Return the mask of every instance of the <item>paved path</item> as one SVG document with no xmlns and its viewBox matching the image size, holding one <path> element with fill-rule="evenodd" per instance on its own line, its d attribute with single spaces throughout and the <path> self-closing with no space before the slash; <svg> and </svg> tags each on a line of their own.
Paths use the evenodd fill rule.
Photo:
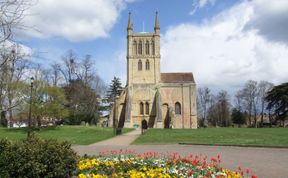
<svg viewBox="0 0 288 178">
<path fill-rule="evenodd" d="M 109 139 L 92 144 L 89 146 L 107 146 L 111 145 L 116 146 L 126 146 L 131 144 L 137 137 L 141 135 L 141 130 L 135 130 L 121 135 L 119 135 L 110 139 Z"/>
<path fill-rule="evenodd" d="M 221 146 L 212 146 L 190 145 L 128 145 L 135 139 L 140 135 L 140 131 L 136 130 L 126 134 L 104 141 L 94 144 L 86 146 L 72 146 L 80 155 L 88 154 L 89 155 L 94 155 L 101 151 L 108 150 L 125 150 L 125 149 L 138 151 L 139 152 L 144 152 L 153 151 L 163 153 L 179 152 L 182 155 L 186 155 L 191 153 L 196 154 L 201 153 L 208 156 L 212 157 L 220 154 L 222 158 L 222 162 L 221 165 L 226 168 L 233 170 L 237 170 L 239 165 L 244 168 L 248 167 L 257 175 L 261 178 L 288 178 L 288 149 L 264 148 L 239 147 Z"/>
</svg>

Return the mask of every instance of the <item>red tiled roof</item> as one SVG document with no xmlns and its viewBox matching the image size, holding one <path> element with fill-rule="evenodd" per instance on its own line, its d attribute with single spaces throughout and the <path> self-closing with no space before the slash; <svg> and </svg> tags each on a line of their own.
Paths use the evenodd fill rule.
<svg viewBox="0 0 288 178">
<path fill-rule="evenodd" d="M 179 83 L 190 82 L 194 82 L 195 84 L 194 78 L 192 73 L 161 73 L 161 82 L 166 83 Z"/>
</svg>

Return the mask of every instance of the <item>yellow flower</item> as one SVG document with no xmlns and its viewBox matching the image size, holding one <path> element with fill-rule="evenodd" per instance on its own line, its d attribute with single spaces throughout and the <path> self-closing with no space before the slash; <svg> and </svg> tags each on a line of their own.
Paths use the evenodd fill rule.
<svg viewBox="0 0 288 178">
<path fill-rule="evenodd" d="M 82 174 L 80 174 L 79 173 L 78 178 L 86 178 L 86 175 Z"/>
</svg>

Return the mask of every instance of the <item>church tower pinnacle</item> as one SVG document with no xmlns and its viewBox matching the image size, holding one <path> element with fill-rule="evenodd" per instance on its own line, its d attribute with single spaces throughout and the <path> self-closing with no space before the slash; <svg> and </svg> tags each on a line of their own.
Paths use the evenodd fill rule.
<svg viewBox="0 0 288 178">
<path fill-rule="evenodd" d="M 132 34 L 133 28 L 133 26 L 131 18 L 131 12 L 129 12 L 128 20 L 127 31 L 128 35 L 131 34 Z"/>
<path fill-rule="evenodd" d="M 159 35 L 160 31 L 160 27 L 158 17 L 158 13 L 156 10 L 155 24 L 154 29 L 155 33 Z"/>
</svg>

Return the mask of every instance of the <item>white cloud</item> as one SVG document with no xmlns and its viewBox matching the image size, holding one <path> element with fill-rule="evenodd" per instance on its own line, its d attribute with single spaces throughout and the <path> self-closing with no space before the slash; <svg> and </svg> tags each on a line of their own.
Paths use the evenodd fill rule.
<svg viewBox="0 0 288 178">
<path fill-rule="evenodd" d="M 11 53 L 11 51 L 14 51 L 19 58 L 21 55 L 21 58 L 29 60 L 33 53 L 32 49 L 27 46 L 17 42 L 7 40 L 1 43 L 0 44 L 1 48 L 1 52 L 4 53 Z"/>
<path fill-rule="evenodd" d="M 193 8 L 192 11 L 189 12 L 190 15 L 192 15 L 199 9 L 204 8 L 204 7 L 209 5 L 213 6 L 215 4 L 216 0 L 193 0 L 192 7 Z"/>
<path fill-rule="evenodd" d="M 263 36 L 267 39 L 272 41 L 288 43 L 288 35 L 287 31 L 288 27 L 288 1 L 286 0 L 279 0 L 275 1 L 265 0 L 253 0 L 250 4 L 250 5 L 253 9 L 253 15 L 250 22 L 245 25 L 245 30 L 256 29 L 259 34 Z"/>
<path fill-rule="evenodd" d="M 109 32 L 115 24 L 120 13 L 125 7 L 127 3 L 134 2 L 130 0 L 62 0 L 40 0 L 36 5 L 29 9 L 28 15 L 24 20 L 24 24 L 30 27 L 33 27 L 40 32 L 34 30 L 26 31 L 26 35 L 31 36 L 44 38 L 53 36 L 66 38 L 71 41 L 78 41 L 91 40 L 103 37 L 107 37 Z"/>
<path fill-rule="evenodd" d="M 263 37 L 257 29 L 243 30 L 248 23 L 255 18 L 255 6 L 251 2 L 245 1 L 227 10 L 222 12 L 209 21 L 204 22 L 200 25 L 186 23 L 171 27 L 162 36 L 162 71 L 182 72 L 193 71 L 198 86 L 208 86 L 212 88 L 231 90 L 241 87 L 243 83 L 250 79 L 255 80 L 265 80 L 276 83 L 284 82 L 288 80 L 288 48 L 286 44 L 272 42 Z"/>
</svg>

